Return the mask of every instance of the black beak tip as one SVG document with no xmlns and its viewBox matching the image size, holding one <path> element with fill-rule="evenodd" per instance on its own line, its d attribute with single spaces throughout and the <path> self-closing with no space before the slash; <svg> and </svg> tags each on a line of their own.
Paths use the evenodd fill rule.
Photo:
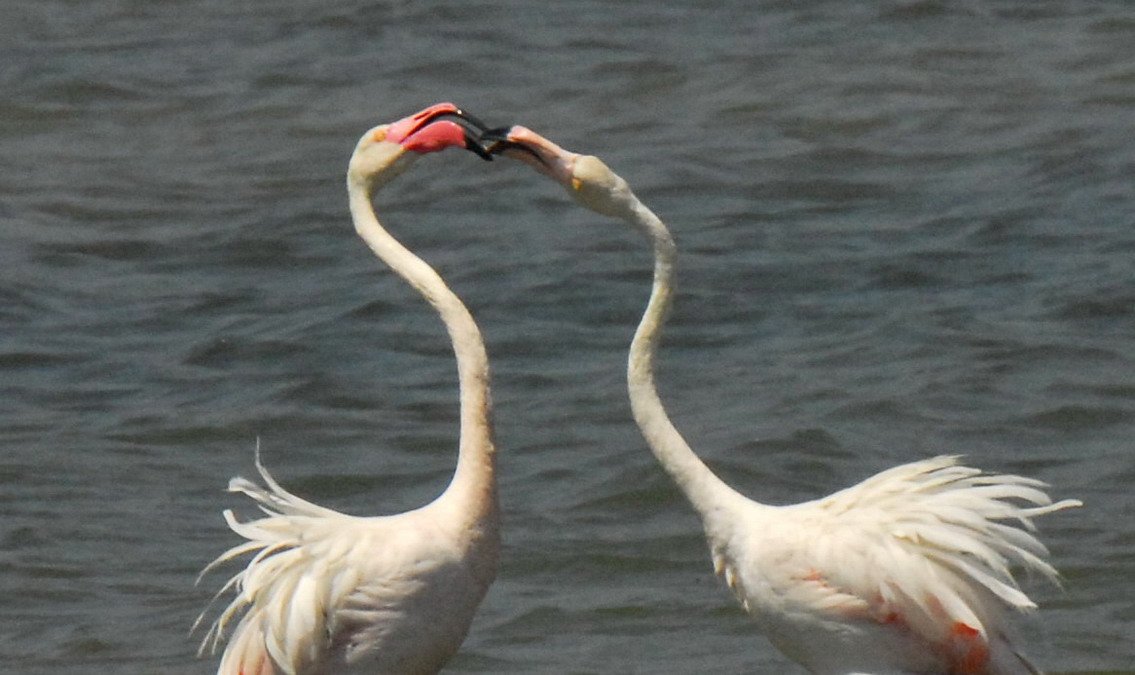
<svg viewBox="0 0 1135 675">
<path fill-rule="evenodd" d="M 504 126 L 485 130 L 480 136 L 481 145 L 492 155 L 498 155 L 511 148 L 515 148 L 528 149 L 509 140 L 509 136 L 513 126 Z"/>
<path fill-rule="evenodd" d="M 513 126 L 503 126 L 484 130 L 481 134 L 481 138 L 482 142 L 488 141 L 496 143 L 502 143 L 507 144 L 509 134 Z"/>
<path fill-rule="evenodd" d="M 465 134 L 465 147 L 486 161 L 493 161 L 493 157 L 491 149 L 482 145 L 483 139 L 479 139 L 475 138 L 469 134 Z"/>
<path fill-rule="evenodd" d="M 459 117 L 469 122 L 472 126 L 476 127 L 479 131 L 483 132 L 487 130 L 487 126 L 479 119 L 462 108 L 458 108 L 456 114 Z"/>
</svg>

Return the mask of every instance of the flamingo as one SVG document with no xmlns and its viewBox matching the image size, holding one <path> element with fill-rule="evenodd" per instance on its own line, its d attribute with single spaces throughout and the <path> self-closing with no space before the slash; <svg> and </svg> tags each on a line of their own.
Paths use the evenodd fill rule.
<svg viewBox="0 0 1135 675">
<path fill-rule="evenodd" d="M 991 475 L 959 464 L 958 457 L 942 456 L 897 466 L 826 497 L 787 506 L 771 506 L 748 498 L 727 485 L 696 455 L 672 423 L 658 395 L 653 378 L 653 364 L 658 340 L 674 295 L 675 244 L 665 224 L 637 198 L 626 182 L 596 157 L 569 152 L 527 128 L 518 126 L 486 132 L 480 138 L 490 152 L 513 157 L 559 183 L 583 206 L 628 223 L 643 234 L 653 247 L 654 273 L 650 297 L 629 349 L 627 380 L 633 416 L 653 454 L 701 517 L 715 570 L 763 632 L 780 651 L 815 675 L 1037 675 L 1011 639 L 1006 609 L 1031 610 L 1036 605 L 1019 587 L 1010 568 L 1014 564 L 1036 571 L 1057 584 L 1057 572 L 1046 560 L 1048 552 L 1034 534 L 1032 518 L 1082 504 L 1072 498 L 1053 503 L 1039 480 L 1013 475 Z"/>
<path fill-rule="evenodd" d="M 247 540 L 223 553 L 201 573 L 244 554 L 255 553 L 245 567 L 228 581 L 217 596 L 235 588 L 237 595 L 213 623 L 200 648 L 216 650 L 230 621 L 241 615 L 220 662 L 217 675 L 325 675 L 334 674 L 424 675 L 437 673 L 462 644 L 476 610 L 497 572 L 500 543 L 498 497 L 494 474 L 495 450 L 491 426 L 488 360 L 481 334 L 467 308 L 430 266 L 401 245 L 379 223 L 372 205 L 372 194 L 410 166 L 418 156 L 450 147 L 465 147 L 491 159 L 470 135 L 485 127 L 450 103 L 438 104 L 392 124 L 373 127 L 362 136 L 350 160 L 347 182 L 350 209 L 357 231 L 374 253 L 426 298 L 439 313 L 450 335 L 457 361 L 460 392 L 460 436 L 455 474 L 445 491 L 428 505 L 397 515 L 357 518 L 303 500 L 278 485 L 256 456 L 256 466 L 266 487 L 238 477 L 229 482 L 229 490 L 250 496 L 267 515 L 256 520 L 239 522 L 230 509 L 223 514 L 230 528 Z"/>
</svg>

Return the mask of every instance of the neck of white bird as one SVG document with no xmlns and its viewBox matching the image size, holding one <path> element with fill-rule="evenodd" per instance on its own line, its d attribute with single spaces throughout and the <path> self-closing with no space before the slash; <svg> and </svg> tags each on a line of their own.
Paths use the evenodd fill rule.
<svg viewBox="0 0 1135 675">
<path fill-rule="evenodd" d="M 712 525 L 711 518 L 735 492 L 719 479 L 694 452 L 671 421 L 659 397 L 654 380 L 654 358 L 663 327 L 668 317 L 675 287 L 676 246 L 667 227 L 653 212 L 636 200 L 632 214 L 627 220 L 646 235 L 653 247 L 654 271 L 651 295 L 630 347 L 628 362 L 628 388 L 634 417 L 652 452 L 702 517 L 708 530 Z"/>
<path fill-rule="evenodd" d="M 460 398 L 460 436 L 458 461 L 452 481 L 438 501 L 453 506 L 455 523 L 460 527 L 476 529 L 486 516 L 496 515 L 498 507 L 494 473 L 495 453 L 491 423 L 488 358 L 480 331 L 468 310 L 433 268 L 401 244 L 380 224 L 372 204 L 372 189 L 366 178 L 348 173 L 348 188 L 350 208 L 357 232 L 375 254 L 425 298 L 439 314 L 451 339 L 457 362 Z"/>
</svg>

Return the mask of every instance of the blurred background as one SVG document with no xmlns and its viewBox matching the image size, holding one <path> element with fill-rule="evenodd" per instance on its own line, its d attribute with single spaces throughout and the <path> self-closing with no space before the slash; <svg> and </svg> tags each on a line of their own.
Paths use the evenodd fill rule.
<svg viewBox="0 0 1135 675">
<path fill-rule="evenodd" d="M 254 445 L 285 487 L 319 503 L 357 515 L 399 512 L 428 502 L 446 485 L 455 463 L 457 396 L 453 355 L 437 316 L 356 239 L 346 207 L 343 173 L 359 134 L 439 101 L 452 100 L 493 124 L 525 123 L 573 150 L 601 155 L 673 229 L 681 252 L 678 303 L 658 360 L 660 392 L 690 443 L 725 480 L 752 497 L 777 504 L 817 498 L 895 464 L 938 454 L 964 454 L 969 465 L 1038 477 L 1086 506 L 1038 521 L 1065 587 L 1024 580 L 1042 610 L 1020 621 L 1028 653 L 1050 673 L 1130 673 L 1135 662 L 1135 214 L 1135 14 L 1124 0 L 614 2 L 610 0 L 417 2 L 162 0 L 7 0 L 0 23 L 0 594 L 0 665 L 25 675 L 213 673 L 217 657 L 197 658 L 190 626 L 228 574 L 195 579 L 201 567 L 237 541 L 220 518 L 224 507 L 252 516 L 251 504 L 223 492 L 230 475 L 252 474 Z M 648 293 L 651 255 L 635 232 L 574 206 L 555 186 L 518 164 L 455 152 L 425 158 L 377 199 L 389 229 L 441 271 L 483 326 L 493 366 L 506 544 L 502 570 L 449 673 L 800 673 L 764 641 L 714 577 L 697 518 L 649 454 L 630 418 L 623 376 L 626 347 Z"/>
</svg>

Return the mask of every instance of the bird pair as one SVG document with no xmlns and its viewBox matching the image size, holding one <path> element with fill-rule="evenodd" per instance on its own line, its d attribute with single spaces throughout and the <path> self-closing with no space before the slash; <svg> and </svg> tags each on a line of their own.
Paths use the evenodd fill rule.
<svg viewBox="0 0 1135 675">
<path fill-rule="evenodd" d="M 326 675 L 331 674 L 426 675 L 438 672 L 458 649 L 497 570 L 500 542 L 487 354 L 480 331 L 465 306 L 430 266 L 397 242 L 379 222 L 372 203 L 374 193 L 425 154 L 462 146 L 488 160 L 498 155 L 515 158 L 562 185 L 582 206 L 632 225 L 646 237 L 655 255 L 652 292 L 629 349 L 627 380 L 633 416 L 654 455 L 701 517 L 715 569 L 774 646 L 815 675 L 1026 675 L 1038 673 L 1013 643 L 1007 613 L 1036 607 L 1013 578 L 1012 567 L 1032 569 L 1055 581 L 1057 574 L 1035 534 L 1032 518 L 1080 504 L 1075 500 L 1051 501 L 1039 481 L 1021 476 L 989 474 L 958 464 L 956 457 L 938 457 L 897 466 L 827 497 L 784 507 L 761 504 L 734 491 L 698 458 L 669 419 L 652 380 L 655 351 L 674 293 L 675 243 L 663 222 L 635 196 L 628 184 L 596 157 L 569 152 L 523 126 L 491 129 L 447 102 L 365 133 L 357 145 L 348 167 L 349 206 L 358 232 L 374 253 L 419 292 L 438 312 L 452 339 L 458 369 L 461 427 L 456 469 L 448 488 L 430 504 L 399 515 L 359 518 L 318 506 L 286 492 L 256 460 L 266 488 L 237 477 L 229 487 L 254 499 L 268 515 L 246 523 L 225 512 L 230 527 L 247 540 L 221 555 L 205 570 L 246 553 L 255 555 L 221 590 L 236 589 L 236 597 L 214 622 L 202 647 L 218 645 L 230 620 L 241 617 L 221 660 L 218 675 Z"/>
</svg>

